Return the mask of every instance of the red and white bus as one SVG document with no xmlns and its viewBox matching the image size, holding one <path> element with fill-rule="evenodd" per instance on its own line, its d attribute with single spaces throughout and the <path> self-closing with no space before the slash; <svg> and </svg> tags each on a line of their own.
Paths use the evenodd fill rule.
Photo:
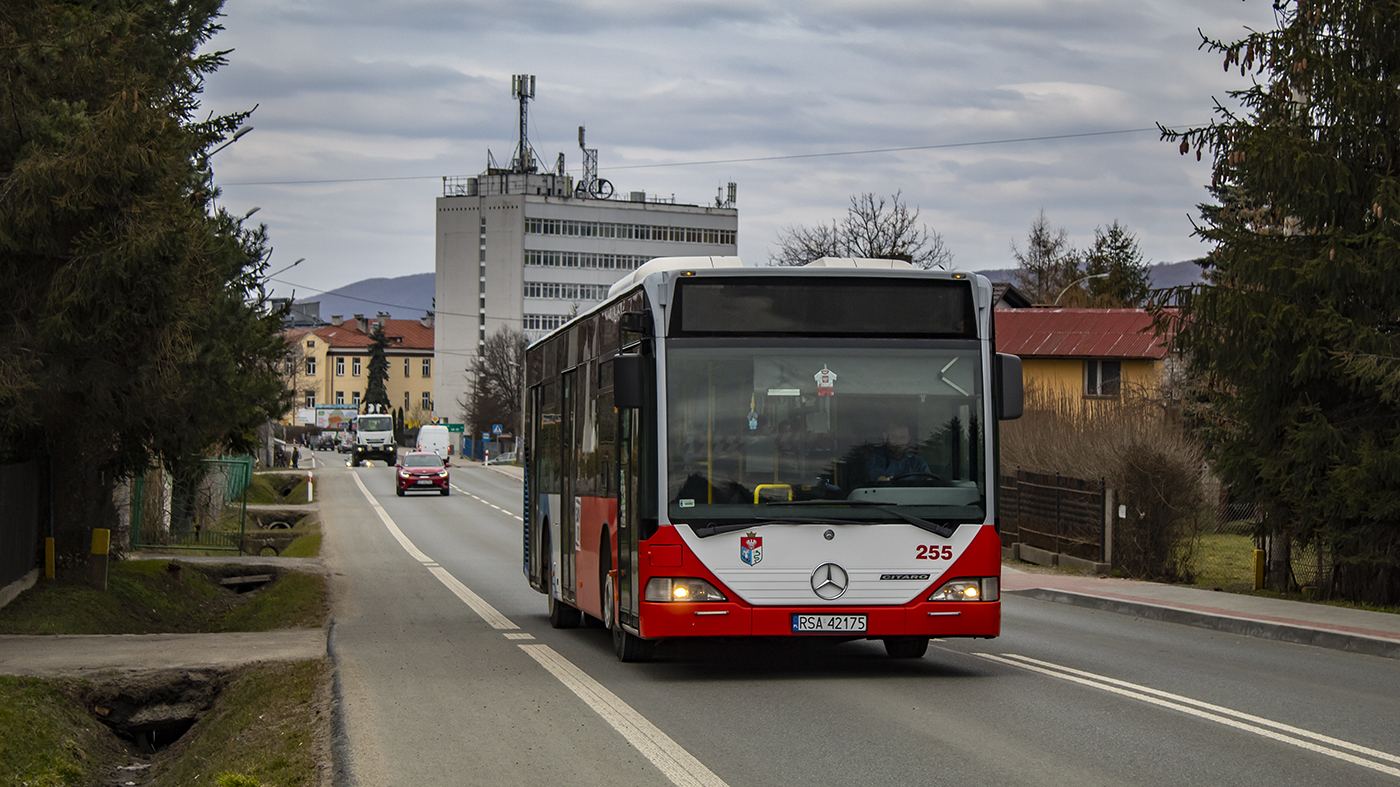
<svg viewBox="0 0 1400 787">
<path fill-rule="evenodd" d="M 575 627 L 585 614 L 605 622 L 622 661 L 649 659 L 658 640 L 676 637 L 789 636 L 881 639 L 893 657 L 922 657 L 931 637 L 998 637 L 1001 542 L 996 528 L 997 422 L 1021 415 L 1022 384 L 1019 358 L 994 352 L 992 285 L 977 274 L 921 270 L 889 260 L 824 259 L 800 268 L 744 267 L 737 257 L 654 259 L 612 286 L 608 299 L 532 345 L 526 351 L 524 571 L 532 587 L 547 595 L 551 625 Z"/>
</svg>

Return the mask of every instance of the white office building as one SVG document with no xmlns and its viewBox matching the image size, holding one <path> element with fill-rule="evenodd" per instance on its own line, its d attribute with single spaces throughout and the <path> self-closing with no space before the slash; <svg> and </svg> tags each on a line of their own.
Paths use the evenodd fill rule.
<svg viewBox="0 0 1400 787">
<path fill-rule="evenodd" d="M 636 192 L 600 199 L 597 188 L 576 190 L 573 177 L 563 174 L 562 160 L 558 172 L 536 172 L 532 166 L 490 170 L 476 177 L 444 180 L 444 195 L 436 201 L 436 334 L 435 413 L 460 423 L 472 383 L 470 373 L 479 347 L 501 328 L 521 329 L 532 342 L 605 298 L 610 285 L 651 258 L 666 256 L 732 256 L 736 254 L 737 215 L 731 183 L 728 199 L 715 199 L 716 206 L 686 205 Z M 595 168 L 590 183 L 597 184 Z"/>
</svg>

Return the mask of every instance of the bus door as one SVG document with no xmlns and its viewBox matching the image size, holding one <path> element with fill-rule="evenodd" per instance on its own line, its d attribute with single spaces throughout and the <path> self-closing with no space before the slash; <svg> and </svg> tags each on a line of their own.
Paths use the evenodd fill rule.
<svg viewBox="0 0 1400 787">
<path fill-rule="evenodd" d="M 562 374 L 561 401 L 562 421 L 561 425 L 560 478 L 560 510 L 557 514 L 560 522 L 560 563 L 561 597 L 571 603 L 576 603 L 577 587 L 575 577 L 577 542 L 577 509 L 575 493 L 575 470 L 574 466 L 575 426 L 574 401 L 577 395 L 577 384 L 576 371 L 571 370 Z"/>
<path fill-rule="evenodd" d="M 636 504 L 639 479 L 639 457 L 635 439 L 638 411 L 634 409 L 620 409 L 618 419 L 618 471 L 617 500 L 618 550 L 617 581 L 619 618 L 635 628 L 638 624 L 638 589 L 633 570 L 636 563 L 638 551 L 638 525 Z"/>
</svg>

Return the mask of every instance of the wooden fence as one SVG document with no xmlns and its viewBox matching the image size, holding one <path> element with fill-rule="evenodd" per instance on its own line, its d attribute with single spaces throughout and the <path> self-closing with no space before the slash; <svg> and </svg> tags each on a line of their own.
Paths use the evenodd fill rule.
<svg viewBox="0 0 1400 787">
<path fill-rule="evenodd" d="M 1105 535 L 1105 505 L 1106 491 L 1104 483 L 1061 476 L 1018 471 L 1014 475 L 1001 476 L 1000 531 L 1004 547 L 1018 542 L 1052 552 L 1102 562 L 1109 558 Z"/>
</svg>

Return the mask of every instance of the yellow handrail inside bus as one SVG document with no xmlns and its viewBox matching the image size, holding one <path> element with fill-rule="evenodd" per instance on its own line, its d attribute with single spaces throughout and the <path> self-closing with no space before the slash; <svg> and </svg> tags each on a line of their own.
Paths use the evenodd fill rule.
<svg viewBox="0 0 1400 787">
<path fill-rule="evenodd" d="M 788 501 L 793 501 L 793 493 L 791 485 L 785 484 L 761 484 L 755 487 L 754 496 L 754 503 L 756 506 L 759 502 L 759 498 L 762 491 L 769 488 L 784 488 L 788 490 Z"/>
</svg>

